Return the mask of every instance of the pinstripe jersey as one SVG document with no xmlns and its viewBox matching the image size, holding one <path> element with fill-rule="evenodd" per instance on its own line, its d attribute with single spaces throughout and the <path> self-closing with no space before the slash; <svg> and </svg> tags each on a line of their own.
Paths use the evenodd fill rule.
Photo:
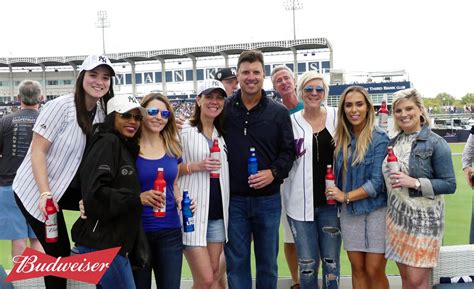
<svg viewBox="0 0 474 289">
<path fill-rule="evenodd" d="M 183 244 L 193 246 L 206 246 L 207 242 L 206 238 L 207 234 L 210 187 L 210 173 L 207 171 L 200 171 L 179 177 L 178 183 L 181 190 L 188 189 L 191 198 L 195 200 L 197 206 L 194 218 L 195 227 L 195 231 L 190 233 L 183 233 Z M 181 131 L 180 138 L 183 151 L 183 163 L 199 162 L 210 156 L 209 143 L 203 134 L 199 133 L 197 127 L 192 127 L 188 121 L 186 121 Z M 219 182 L 220 182 L 223 210 L 225 234 L 227 240 L 228 217 L 229 197 L 229 170 L 227 158 L 227 149 L 223 137 L 218 137 L 218 132 L 214 127 L 212 138 L 217 138 L 221 151 L 220 155 L 222 164 L 220 172 Z"/>
<path fill-rule="evenodd" d="M 77 122 L 76 111 L 73 94 L 68 94 L 47 102 L 41 111 L 33 128 L 33 131 L 48 140 L 51 144 L 46 157 L 49 187 L 53 195 L 53 199 L 58 202 L 65 192 L 77 171 L 85 149 L 86 143 L 86 136 L 82 131 Z M 31 159 L 31 144 L 26 156 L 19 168 L 13 183 L 13 189 L 18 197 L 22 202 L 27 211 L 38 220 L 44 222 L 44 217 L 38 206 L 40 193 L 33 175 Z M 105 113 L 98 103 L 94 123 L 104 121 Z"/>
</svg>

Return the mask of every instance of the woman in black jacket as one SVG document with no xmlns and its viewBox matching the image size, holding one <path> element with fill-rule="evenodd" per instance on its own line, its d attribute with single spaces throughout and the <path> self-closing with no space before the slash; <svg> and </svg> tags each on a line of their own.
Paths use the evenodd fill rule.
<svg viewBox="0 0 474 289">
<path fill-rule="evenodd" d="M 135 288 L 130 263 L 127 256 L 132 250 L 140 230 L 143 230 L 141 224 L 141 215 L 140 186 L 137 178 L 135 166 L 135 158 L 138 154 L 139 150 L 137 135 L 142 120 L 146 113 L 134 96 L 116 96 L 107 103 L 107 115 L 104 123 L 98 126 L 79 171 L 79 177 L 85 212 L 86 219 L 79 218 L 75 223 L 72 230 L 72 239 L 77 244 L 73 250 L 77 253 L 86 253 L 120 246 L 121 249 L 100 281 L 96 288 Z"/>
</svg>

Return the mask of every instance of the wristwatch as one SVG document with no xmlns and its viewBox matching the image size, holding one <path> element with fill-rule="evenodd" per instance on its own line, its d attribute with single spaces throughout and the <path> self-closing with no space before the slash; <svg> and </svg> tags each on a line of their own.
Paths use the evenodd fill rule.
<svg viewBox="0 0 474 289">
<path fill-rule="evenodd" d="M 422 190 L 421 189 L 421 184 L 418 178 L 417 180 L 416 178 L 415 183 L 415 189 L 418 191 Z"/>
</svg>

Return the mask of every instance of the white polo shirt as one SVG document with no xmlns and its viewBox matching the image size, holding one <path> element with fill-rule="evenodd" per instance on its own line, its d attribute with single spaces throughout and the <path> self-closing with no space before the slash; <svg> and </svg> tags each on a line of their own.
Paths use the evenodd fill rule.
<svg viewBox="0 0 474 289">
<path fill-rule="evenodd" d="M 82 131 L 77 122 L 76 111 L 73 94 L 68 94 L 47 102 L 41 111 L 33 128 L 33 131 L 47 139 L 51 144 L 46 159 L 47 165 L 49 186 L 54 199 L 57 203 L 65 192 L 77 171 L 83 156 L 86 144 L 86 136 Z M 26 156 L 18 170 L 12 186 L 14 191 L 22 202 L 27 211 L 39 221 L 44 222 L 44 216 L 38 207 L 40 193 L 33 175 L 31 159 L 31 144 Z M 103 122 L 105 115 L 104 110 L 98 105 L 94 120 L 94 123 Z"/>
</svg>

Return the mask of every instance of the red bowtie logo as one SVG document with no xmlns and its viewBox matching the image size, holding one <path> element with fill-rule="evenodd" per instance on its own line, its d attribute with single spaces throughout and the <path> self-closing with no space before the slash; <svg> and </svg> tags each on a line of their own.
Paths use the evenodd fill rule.
<svg viewBox="0 0 474 289">
<path fill-rule="evenodd" d="M 108 268 L 120 249 L 119 247 L 66 257 L 60 257 L 56 258 L 37 251 L 30 248 L 26 248 L 23 254 L 12 258 L 15 265 L 5 280 L 7 282 L 40 277 L 45 276 L 55 276 L 95 284 L 99 282 L 105 272 Z"/>
</svg>

